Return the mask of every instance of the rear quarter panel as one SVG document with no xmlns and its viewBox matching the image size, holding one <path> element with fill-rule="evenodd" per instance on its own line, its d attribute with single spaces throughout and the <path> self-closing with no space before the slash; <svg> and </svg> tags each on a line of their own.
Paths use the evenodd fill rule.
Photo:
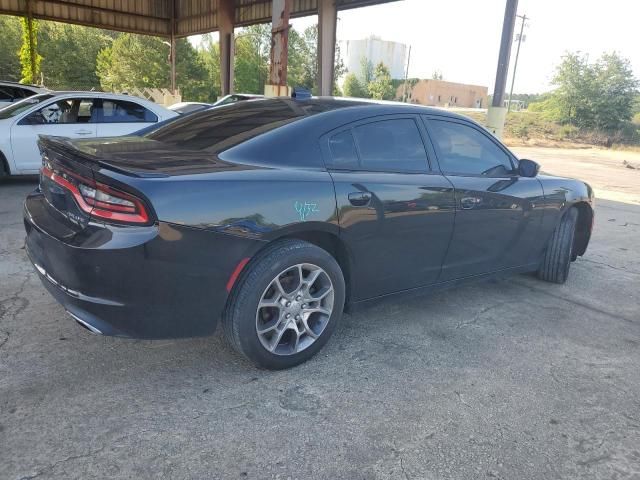
<svg viewBox="0 0 640 480">
<path fill-rule="evenodd" d="M 251 167 L 245 170 L 176 176 L 165 178 L 141 179 L 121 176 L 117 173 L 108 172 L 109 176 L 122 180 L 144 193 L 153 206 L 159 220 L 165 222 L 253 239 L 267 241 L 300 231 L 313 229 L 327 231 L 337 234 L 338 226 L 334 188 L 329 174 L 322 170 L 281 169 L 275 168 Z"/>
</svg>

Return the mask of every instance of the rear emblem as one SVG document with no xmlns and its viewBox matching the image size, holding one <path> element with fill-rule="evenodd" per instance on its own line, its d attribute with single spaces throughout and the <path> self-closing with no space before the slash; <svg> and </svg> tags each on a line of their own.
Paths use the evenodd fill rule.
<svg viewBox="0 0 640 480">
<path fill-rule="evenodd" d="M 296 201 L 294 205 L 295 210 L 299 214 L 301 222 L 305 220 L 314 213 L 320 212 L 317 206 L 317 203 L 313 202 L 300 202 Z"/>
</svg>

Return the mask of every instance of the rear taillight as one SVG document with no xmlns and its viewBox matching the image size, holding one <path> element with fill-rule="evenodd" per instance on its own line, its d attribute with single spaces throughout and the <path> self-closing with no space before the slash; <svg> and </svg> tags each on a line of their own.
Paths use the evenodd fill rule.
<svg viewBox="0 0 640 480">
<path fill-rule="evenodd" d="M 143 202 L 135 196 L 79 175 L 64 169 L 60 169 L 45 165 L 41 171 L 43 175 L 70 192 L 73 196 L 80 209 L 91 216 L 105 220 L 133 224 L 149 224 L 149 216 Z"/>
</svg>

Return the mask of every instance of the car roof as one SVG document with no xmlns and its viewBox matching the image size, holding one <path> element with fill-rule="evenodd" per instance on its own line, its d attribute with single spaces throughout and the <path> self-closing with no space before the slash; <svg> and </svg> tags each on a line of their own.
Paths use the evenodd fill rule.
<svg viewBox="0 0 640 480">
<path fill-rule="evenodd" d="M 49 92 L 56 96 L 63 95 L 67 95 L 80 96 L 82 95 L 87 96 L 91 96 L 108 97 L 121 99 L 132 98 L 142 100 L 146 99 L 132 95 L 122 94 L 117 94 L 108 92 L 94 91 L 67 90 L 66 90 L 61 90 Z"/>
<path fill-rule="evenodd" d="M 211 106 L 212 104 L 204 102 L 178 102 L 168 107 L 170 108 L 172 107 L 177 108 L 185 106 L 194 105 Z"/>
<path fill-rule="evenodd" d="M 141 102 L 146 105 L 151 105 L 163 109 L 167 108 L 154 102 L 138 96 L 122 94 L 118 94 L 96 91 L 51 91 L 49 92 L 42 92 L 53 95 L 53 97 L 65 96 L 72 97 L 80 97 L 99 98 L 116 100 Z"/>
<path fill-rule="evenodd" d="M 21 86 L 37 88 L 41 88 L 45 88 L 38 85 L 22 83 L 14 81 L 10 81 L 0 80 L 0 84 L 7 85 L 17 86 Z"/>
<path fill-rule="evenodd" d="M 49 90 L 45 87 L 32 84 L 27 84 L 11 81 L 0 81 L 0 86 L 2 86 L 24 88 L 38 91 L 42 93 L 46 92 Z"/>
<path fill-rule="evenodd" d="M 320 96 L 300 99 L 294 99 L 287 97 L 265 98 L 252 100 L 252 105 L 258 105 L 264 102 L 265 106 L 270 102 L 281 100 L 297 103 L 301 107 L 307 106 L 308 115 L 319 116 L 323 114 L 335 114 L 347 110 L 355 112 L 361 112 L 363 117 L 406 113 L 428 115 L 433 115 L 474 122 L 468 117 L 453 112 L 443 108 L 426 106 L 393 101 L 346 97 Z"/>
</svg>

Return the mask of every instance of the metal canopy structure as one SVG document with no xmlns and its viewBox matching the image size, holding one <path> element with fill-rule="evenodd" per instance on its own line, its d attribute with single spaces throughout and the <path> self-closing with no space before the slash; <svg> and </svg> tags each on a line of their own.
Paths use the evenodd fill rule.
<svg viewBox="0 0 640 480">
<path fill-rule="evenodd" d="M 270 22 L 272 18 L 272 0 L 0 0 L 0 13 L 75 24 L 125 32 L 165 37 L 174 36 L 178 38 L 221 30 L 222 18 L 231 10 L 234 27 Z M 321 0 L 292 0 L 291 17 L 300 17 L 317 14 Z M 337 11 L 391 2 L 396 0 L 334 0 Z"/>
<path fill-rule="evenodd" d="M 177 38 L 218 31 L 220 36 L 220 62 L 222 95 L 230 94 L 233 89 L 235 27 L 272 22 L 272 74 L 274 67 L 274 46 L 278 45 L 277 56 L 280 60 L 280 70 L 285 73 L 279 76 L 279 84 L 269 87 L 286 87 L 287 28 L 281 24 L 291 18 L 318 14 L 318 86 L 321 95 L 330 95 L 333 90 L 337 16 L 337 11 L 399 1 L 395 0 L 0 0 L 0 13 L 28 17 L 28 30 L 32 32 L 31 19 L 42 19 L 126 32 L 170 38 L 171 87 L 175 93 L 176 83 L 175 53 Z M 501 136 L 506 109 L 502 108 L 518 0 L 506 0 L 506 4 L 493 103 L 489 110 L 488 126 L 497 136 Z"/>
<path fill-rule="evenodd" d="M 319 18 L 318 47 L 319 52 L 318 67 L 318 79 L 320 94 L 327 95 L 332 93 L 336 35 L 337 11 L 397 1 L 393 0 L 0 0 L 0 14 L 18 15 L 29 18 L 28 27 L 31 32 L 32 19 L 41 19 L 132 33 L 164 37 L 170 39 L 171 89 L 174 94 L 176 90 L 176 39 L 188 36 L 218 31 L 220 35 L 220 62 L 222 95 L 233 92 L 234 48 L 235 43 L 234 28 L 269 22 L 286 11 L 288 17 L 299 17 L 317 14 Z M 276 35 L 283 35 L 282 29 L 273 31 L 275 43 Z M 286 46 L 279 56 L 286 55 Z M 275 2 L 277 11 L 273 12 Z"/>
</svg>

